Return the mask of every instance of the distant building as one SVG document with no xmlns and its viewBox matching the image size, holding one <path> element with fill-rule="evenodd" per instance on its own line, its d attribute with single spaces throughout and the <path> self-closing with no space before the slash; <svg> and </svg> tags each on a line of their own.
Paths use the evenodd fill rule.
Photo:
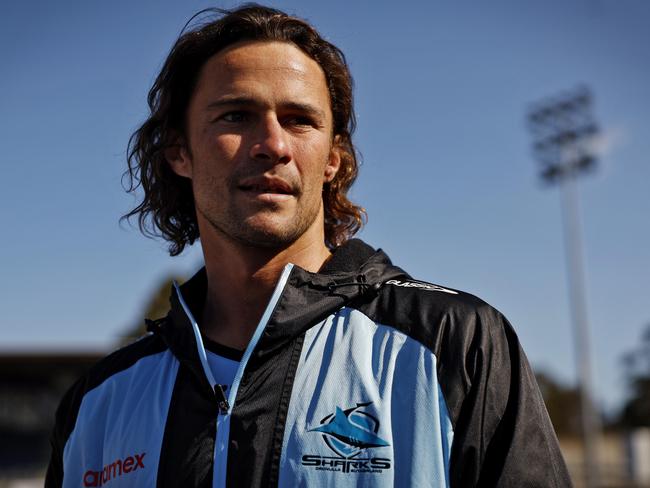
<svg viewBox="0 0 650 488">
<path fill-rule="evenodd" d="M 8 485 L 10 479 L 39 477 L 43 475 L 50 456 L 49 436 L 54 422 L 54 415 L 59 402 L 67 389 L 93 364 L 106 354 L 104 351 L 82 352 L 0 352 L 0 486 Z"/>
</svg>

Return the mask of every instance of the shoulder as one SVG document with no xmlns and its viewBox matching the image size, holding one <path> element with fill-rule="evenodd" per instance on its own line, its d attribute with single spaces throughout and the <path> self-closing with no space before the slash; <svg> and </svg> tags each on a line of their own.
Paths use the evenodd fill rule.
<svg viewBox="0 0 650 488">
<path fill-rule="evenodd" d="M 116 350 L 96 363 L 89 370 L 83 379 L 85 384 L 85 389 L 90 390 L 98 386 L 112 376 L 130 368 L 139 361 L 149 356 L 161 353 L 167 349 L 167 345 L 158 334 L 146 334 L 134 342 L 121 348 Z"/>
<path fill-rule="evenodd" d="M 56 413 L 55 432 L 65 440 L 74 427 L 81 403 L 86 394 L 96 388 L 115 375 L 127 370 L 143 359 L 165 351 L 167 347 L 163 340 L 157 335 L 149 334 L 128 345 L 117 350 L 105 357 L 89 368 L 90 369 L 70 387 L 62 399 Z"/>
<path fill-rule="evenodd" d="M 356 308 L 376 323 L 392 328 L 424 346 L 435 356 L 440 374 L 458 376 L 456 383 L 465 385 L 465 390 L 473 380 L 482 364 L 495 358 L 501 358 L 507 362 L 513 351 L 519 348 L 518 338 L 509 322 L 498 310 L 475 295 L 443 285 L 416 279 L 405 273 L 384 281 L 375 298 L 360 304 Z"/>
<path fill-rule="evenodd" d="M 358 309 L 376 322 L 395 328 L 428 346 L 437 352 L 443 342 L 449 341 L 468 344 L 475 335 L 490 335 L 510 325 L 500 312 L 480 298 L 472 294 L 446 286 L 413 278 L 406 273 L 384 281 L 375 298 L 359 305 Z"/>
</svg>

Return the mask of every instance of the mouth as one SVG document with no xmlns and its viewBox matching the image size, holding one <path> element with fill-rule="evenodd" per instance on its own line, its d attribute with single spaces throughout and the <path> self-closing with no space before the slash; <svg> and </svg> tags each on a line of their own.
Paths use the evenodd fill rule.
<svg viewBox="0 0 650 488">
<path fill-rule="evenodd" d="M 241 191 L 253 197 L 256 197 L 264 199 L 286 199 L 296 194 L 296 190 L 288 183 L 281 179 L 277 178 L 270 178 L 264 177 L 260 178 L 245 180 L 237 186 Z"/>
</svg>

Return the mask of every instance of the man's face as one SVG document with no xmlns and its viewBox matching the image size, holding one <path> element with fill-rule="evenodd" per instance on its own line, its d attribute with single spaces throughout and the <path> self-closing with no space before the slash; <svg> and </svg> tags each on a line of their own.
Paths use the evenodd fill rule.
<svg viewBox="0 0 650 488">
<path fill-rule="evenodd" d="M 203 67 L 187 111 L 185 148 L 168 154 L 168 160 L 176 173 L 191 179 L 201 235 L 210 227 L 218 234 L 248 245 L 277 247 L 290 244 L 307 232 L 322 235 L 323 222 L 322 189 L 324 182 L 333 180 L 340 163 L 338 150 L 333 147 L 332 112 L 324 73 L 318 64 L 293 45 L 279 42 L 246 42 L 233 45 L 211 57 Z"/>
</svg>

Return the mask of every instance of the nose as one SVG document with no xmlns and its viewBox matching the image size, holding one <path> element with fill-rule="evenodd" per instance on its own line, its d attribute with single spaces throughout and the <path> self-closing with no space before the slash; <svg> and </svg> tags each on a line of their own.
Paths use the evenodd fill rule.
<svg viewBox="0 0 650 488">
<path fill-rule="evenodd" d="M 287 135 L 283 127 L 274 114 L 269 114 L 262 119 L 256 132 L 254 143 L 251 146 L 250 157 L 256 160 L 274 164 L 285 164 L 291 160 L 290 146 L 287 139 Z"/>
</svg>

